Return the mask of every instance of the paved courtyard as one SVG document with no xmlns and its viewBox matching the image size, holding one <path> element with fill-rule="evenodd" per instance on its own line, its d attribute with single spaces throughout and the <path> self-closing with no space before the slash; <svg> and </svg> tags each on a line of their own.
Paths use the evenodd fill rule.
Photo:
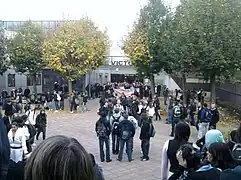
<svg viewBox="0 0 241 180">
<path fill-rule="evenodd" d="M 48 123 L 47 136 L 58 135 L 64 135 L 76 138 L 86 149 L 89 152 L 94 154 L 99 165 L 101 165 L 103 169 L 106 180 L 153 180 L 160 179 L 161 153 L 162 147 L 165 142 L 169 138 L 170 129 L 169 125 L 167 125 L 162 121 L 154 122 L 156 130 L 156 136 L 151 139 L 150 157 L 150 161 L 144 162 L 140 161 L 140 149 L 139 132 L 135 135 L 133 156 L 134 160 L 133 162 L 128 162 L 125 154 L 122 162 L 117 161 L 117 155 L 110 155 L 113 161 L 110 163 L 101 163 L 99 157 L 98 140 L 96 136 L 95 129 L 95 124 L 98 118 L 97 113 L 96 113 L 99 105 L 97 100 L 93 100 L 89 102 L 89 107 L 91 111 L 84 113 L 72 114 L 65 112 L 52 113 L 48 113 Z"/>
</svg>

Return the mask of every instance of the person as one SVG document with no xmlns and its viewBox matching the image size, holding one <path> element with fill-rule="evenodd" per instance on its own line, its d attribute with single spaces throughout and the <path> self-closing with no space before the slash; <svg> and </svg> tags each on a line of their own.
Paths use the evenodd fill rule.
<svg viewBox="0 0 241 180">
<path fill-rule="evenodd" d="M 37 133 L 36 138 L 38 141 L 40 133 L 42 133 L 43 137 L 43 140 L 45 140 L 46 134 L 46 128 L 47 120 L 47 116 L 44 109 L 43 109 L 39 112 L 41 113 L 37 115 L 36 119 L 36 123 Z"/>
<path fill-rule="evenodd" d="M 171 96 L 170 95 L 167 109 L 167 119 L 166 120 L 168 124 L 172 124 L 173 110 L 173 97 Z"/>
<path fill-rule="evenodd" d="M 99 138 L 99 142 L 100 156 L 101 162 L 104 162 L 105 160 L 105 156 L 103 147 L 105 143 L 106 149 L 106 161 L 107 163 L 113 161 L 110 158 L 110 142 L 109 138 L 111 131 L 111 126 L 109 121 L 107 121 L 106 116 L 106 112 L 100 110 L 99 113 L 100 117 L 98 121 L 97 121 L 95 126 L 95 130 L 97 134 L 98 140 Z"/>
<path fill-rule="evenodd" d="M 156 96 L 153 103 L 154 108 L 155 112 L 156 121 L 159 120 L 161 120 L 161 117 L 159 113 L 160 107 L 160 102 L 158 97 Z"/>
<path fill-rule="evenodd" d="M 172 114 L 173 114 L 172 119 L 172 127 L 170 136 L 172 136 L 173 138 L 174 134 L 174 130 L 177 123 L 181 120 L 182 114 L 182 109 L 178 102 L 179 101 L 176 101 L 173 107 Z"/>
<path fill-rule="evenodd" d="M 174 173 L 168 180 L 184 180 L 187 178 L 188 174 L 192 173 L 194 171 L 198 170 L 200 165 L 200 154 L 194 148 L 191 144 L 185 144 L 181 146 L 177 152 L 176 156 L 178 161 L 179 167 L 179 168 L 178 172 Z"/>
<path fill-rule="evenodd" d="M 191 101 L 191 102 L 188 108 L 189 114 L 189 123 L 193 126 L 195 126 L 195 118 L 194 118 L 196 110 L 196 106 L 194 102 L 195 101 Z"/>
<path fill-rule="evenodd" d="M 17 163 L 17 162 L 22 161 L 23 161 L 23 156 L 26 154 L 28 154 L 26 143 L 26 140 L 25 135 L 22 130 L 19 129 L 19 125 L 15 122 L 13 122 L 12 125 L 12 127 L 8 134 L 8 137 L 10 145 L 10 159 Z"/>
<path fill-rule="evenodd" d="M 149 103 L 148 110 L 148 117 L 152 119 L 153 119 L 153 117 L 155 114 L 155 109 L 152 104 L 153 103 Z"/>
<path fill-rule="evenodd" d="M 151 123 L 151 118 L 149 118 L 144 120 L 143 120 L 141 128 L 140 136 L 139 138 L 141 141 L 141 149 L 143 153 L 143 156 L 141 157 L 141 161 L 147 161 L 149 160 L 149 156 L 150 140 L 150 130 L 151 126 L 150 128 L 152 121 Z"/>
<path fill-rule="evenodd" d="M 211 106 L 211 110 L 210 108 L 211 114 L 211 119 L 209 124 L 209 128 L 211 126 L 215 129 L 216 129 L 216 125 L 219 120 L 219 112 L 216 106 L 217 105 L 213 103 Z"/>
<path fill-rule="evenodd" d="M 174 139 L 170 140 L 167 140 L 164 145 L 162 151 L 162 157 L 161 168 L 162 180 L 167 180 L 168 176 L 168 159 L 170 162 L 170 167 L 169 171 L 173 173 L 178 172 L 178 162 L 176 156 L 176 154 L 178 150 L 183 144 L 187 144 L 190 136 L 190 127 L 187 123 L 183 122 L 180 122 L 176 125 L 175 130 L 175 134 Z"/>
<path fill-rule="evenodd" d="M 40 143 L 32 153 L 26 163 L 25 168 L 25 180 L 35 180 L 39 179 L 46 180 L 58 180 L 63 179 L 80 180 L 93 180 L 95 175 L 93 168 L 93 164 L 91 158 L 87 152 L 81 144 L 74 138 L 59 135 L 57 136 L 50 137 Z"/>
<path fill-rule="evenodd" d="M 77 100 L 77 98 L 75 92 L 76 91 L 73 91 L 70 97 L 70 111 L 72 114 L 75 110 L 76 112 L 77 102 L 76 104 Z"/>
<path fill-rule="evenodd" d="M 127 119 L 131 122 L 132 122 L 133 125 L 135 129 L 136 130 L 138 126 L 138 122 L 136 118 L 135 118 L 131 112 L 128 112 L 128 118 Z"/>
<path fill-rule="evenodd" d="M 135 128 L 132 122 L 128 120 L 128 116 L 123 115 L 124 119 L 124 120 L 120 122 L 119 126 L 120 132 L 120 149 L 117 161 L 122 161 L 123 152 L 125 144 L 126 144 L 126 149 L 128 160 L 129 162 L 133 161 L 132 157 L 133 143 L 133 138 L 135 134 Z"/>
<path fill-rule="evenodd" d="M 207 154 L 208 161 L 210 162 L 212 166 L 218 168 L 222 171 L 227 169 L 231 169 L 235 167 L 236 165 L 236 163 L 234 159 L 230 150 L 229 151 L 229 147 L 226 143 L 222 142 L 217 142 L 213 143 L 209 146 Z"/>
<path fill-rule="evenodd" d="M 211 120 L 212 117 L 211 110 L 208 108 L 206 103 L 203 104 L 204 109 L 203 107 L 201 114 L 201 119 L 199 124 L 198 139 L 202 138 L 207 132 L 209 128 L 209 124 Z"/>
<path fill-rule="evenodd" d="M 9 118 L 9 122 L 11 123 L 13 119 L 14 112 L 15 110 L 12 103 L 10 99 L 8 99 L 6 105 L 5 103 L 4 111 L 5 109 L 4 115 L 8 117 Z"/>
<path fill-rule="evenodd" d="M 115 111 L 114 112 L 110 119 L 110 122 L 112 126 L 112 134 L 111 132 L 112 138 L 112 153 L 116 155 L 119 153 L 119 138 L 120 140 L 119 133 L 119 124 L 120 122 L 123 118 L 120 113 L 118 108 L 113 110 Z"/>
<path fill-rule="evenodd" d="M 167 88 L 163 91 L 164 99 L 164 105 L 167 105 L 167 101 L 169 94 L 169 89 Z"/>
<path fill-rule="evenodd" d="M 90 153 L 89 155 L 90 155 L 92 161 L 93 167 L 95 178 L 95 180 L 105 180 L 103 173 L 103 171 L 101 167 L 96 163 L 94 155 Z"/>
<path fill-rule="evenodd" d="M 2 115 L 0 111 L 0 160 L 1 158 L 0 165 L 0 179 L 2 180 L 6 180 L 7 176 L 8 168 L 9 168 L 10 154 L 10 145 L 9 143 L 7 130 L 4 124 L 2 119 Z"/>
<path fill-rule="evenodd" d="M 88 99 L 88 95 L 84 92 L 82 95 L 83 99 L 82 108 L 82 112 L 89 111 L 87 105 Z"/>
<path fill-rule="evenodd" d="M 54 96 L 55 108 L 55 112 L 58 112 L 60 109 L 60 102 L 61 98 L 58 92 L 56 91 L 54 91 Z"/>
<path fill-rule="evenodd" d="M 32 150 L 31 145 L 36 146 L 36 144 L 34 142 L 35 137 L 36 133 L 36 129 L 35 127 L 36 123 L 36 119 L 37 115 L 36 114 L 36 110 L 35 105 L 32 104 L 30 107 L 30 111 L 29 109 L 25 114 L 28 117 L 25 123 L 28 127 L 30 135 L 30 137 L 27 144 L 28 150 L 30 153 Z"/>
</svg>

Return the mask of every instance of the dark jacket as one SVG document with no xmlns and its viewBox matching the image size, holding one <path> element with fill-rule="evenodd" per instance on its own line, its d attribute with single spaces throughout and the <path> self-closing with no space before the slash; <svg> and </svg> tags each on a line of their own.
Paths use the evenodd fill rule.
<svg viewBox="0 0 241 180">
<path fill-rule="evenodd" d="M 132 122 L 128 120 L 124 119 L 126 120 L 124 120 L 119 123 L 120 134 L 121 136 L 125 127 L 128 128 L 125 130 L 129 130 L 127 131 L 131 132 L 131 136 L 134 137 L 135 133 L 135 128 Z"/>
<path fill-rule="evenodd" d="M 36 118 L 36 127 L 38 128 L 42 128 L 46 127 L 47 122 L 47 118 L 46 114 L 38 114 Z"/>
<path fill-rule="evenodd" d="M 241 178 L 241 166 L 238 166 L 233 169 L 230 169 L 224 170 L 221 174 L 220 180 L 240 180 Z"/>
<path fill-rule="evenodd" d="M 104 115 L 104 117 L 100 117 L 98 121 L 96 123 L 95 130 L 98 136 L 98 131 L 97 133 L 98 129 L 98 125 L 99 127 L 101 123 L 103 123 L 106 129 L 106 134 L 107 132 L 106 136 L 108 137 L 111 133 L 111 126 L 109 122 L 106 118 Z"/>
<path fill-rule="evenodd" d="M 24 161 L 20 161 L 17 163 L 13 162 L 15 161 L 10 160 L 10 163 L 8 172 L 7 176 L 7 180 L 24 180 L 24 167 L 25 163 Z"/>
<path fill-rule="evenodd" d="M 5 115 L 8 116 L 12 116 L 14 113 L 14 109 L 12 103 L 10 104 L 6 103 L 8 104 L 5 104 Z"/>
<path fill-rule="evenodd" d="M 6 174 L 8 170 L 10 159 L 10 147 L 8 138 L 7 133 L 7 131 L 2 119 L 2 115 L 0 112 L 0 180 L 2 176 L 2 175 Z"/>
<path fill-rule="evenodd" d="M 196 171 L 192 173 L 189 174 L 185 180 L 220 180 L 220 177 L 221 171 L 215 168 L 211 168 L 211 169 L 203 171 Z"/>
<path fill-rule="evenodd" d="M 211 125 L 209 126 L 214 125 L 219 121 L 219 111 L 215 108 L 216 109 L 211 109 L 212 116 L 210 124 Z"/>
<path fill-rule="evenodd" d="M 149 123 L 146 121 L 144 121 L 141 127 L 140 138 L 139 136 L 140 140 L 149 139 L 150 139 L 149 131 L 150 127 L 150 123 Z"/>
</svg>

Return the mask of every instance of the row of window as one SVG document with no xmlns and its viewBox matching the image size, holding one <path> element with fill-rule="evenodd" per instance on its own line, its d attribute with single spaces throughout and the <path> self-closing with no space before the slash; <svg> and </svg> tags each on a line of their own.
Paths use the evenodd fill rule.
<svg viewBox="0 0 241 180">
<path fill-rule="evenodd" d="M 15 74 L 8 74 L 8 87 L 14 87 L 16 86 L 15 81 L 16 81 L 15 78 L 16 80 Z M 34 80 L 33 82 L 34 79 L 33 76 L 29 74 L 28 76 L 27 74 L 27 86 L 33 86 L 34 82 L 33 84 Z M 40 85 L 42 84 L 41 79 L 41 74 L 37 74 L 36 77 L 36 85 Z"/>
</svg>

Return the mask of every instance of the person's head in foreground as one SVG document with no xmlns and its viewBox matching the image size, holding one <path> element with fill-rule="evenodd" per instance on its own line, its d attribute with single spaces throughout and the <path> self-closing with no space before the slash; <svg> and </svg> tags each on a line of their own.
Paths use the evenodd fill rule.
<svg viewBox="0 0 241 180">
<path fill-rule="evenodd" d="M 227 144 L 220 142 L 216 142 L 214 143 L 213 143 L 209 146 L 208 151 L 207 157 L 209 162 L 215 166 L 213 167 L 220 168 L 221 170 L 230 169 L 228 168 L 233 168 L 235 164 L 234 160 Z"/>
<path fill-rule="evenodd" d="M 50 137 L 42 142 L 37 147 L 32 153 L 27 162 L 25 168 L 25 180 L 94 180 L 93 165 L 90 156 L 84 148 L 76 139 L 64 136 L 59 135 L 57 136 Z"/>
<path fill-rule="evenodd" d="M 184 142 L 183 143 L 188 141 L 190 136 L 190 127 L 187 123 L 183 122 L 181 122 L 177 124 L 175 128 L 175 134 L 174 139 L 179 140 L 180 142 Z"/>
<path fill-rule="evenodd" d="M 191 144 L 183 144 L 179 149 L 176 155 L 179 165 L 189 170 L 190 170 L 194 171 L 198 169 L 200 164 L 200 156 L 195 150 L 192 146 Z"/>
</svg>

